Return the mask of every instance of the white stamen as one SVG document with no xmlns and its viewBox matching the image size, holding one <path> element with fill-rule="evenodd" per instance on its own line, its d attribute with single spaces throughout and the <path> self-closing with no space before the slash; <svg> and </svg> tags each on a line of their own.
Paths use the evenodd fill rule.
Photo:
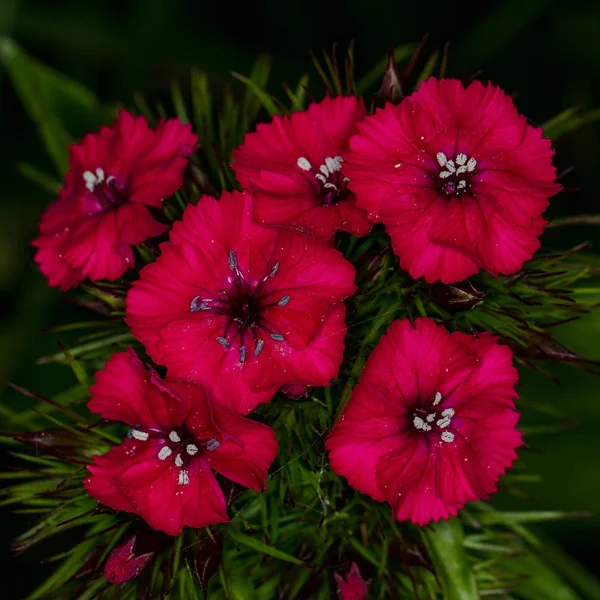
<svg viewBox="0 0 600 600">
<path fill-rule="evenodd" d="M 336 185 L 332 183 L 325 183 L 324 186 L 326 188 L 333 189 L 337 190 L 338 189 Z"/>
<path fill-rule="evenodd" d="M 477 162 L 474 158 L 470 158 L 467 163 L 467 168 L 468 172 L 472 172 L 475 168 L 477 164 Z"/>
<path fill-rule="evenodd" d="M 454 434 L 448 431 L 444 431 L 441 435 L 442 442 L 443 441 L 449 443 L 453 442 L 455 438 Z"/>
<path fill-rule="evenodd" d="M 326 165 L 324 165 L 324 164 L 320 166 L 319 169 L 324 176 L 327 177 L 330 175 L 329 171 Z"/>
<path fill-rule="evenodd" d="M 445 166 L 446 168 L 447 169 L 453 173 L 456 171 L 456 168 L 453 160 L 448 160 Z"/>
<path fill-rule="evenodd" d="M 316 174 L 315 177 L 324 183 L 327 181 L 326 177 L 323 175 L 319 173 L 320 174 Z"/>
<path fill-rule="evenodd" d="M 455 414 L 455 410 L 452 408 L 448 408 L 442 411 L 442 416 L 445 417 L 453 417 Z"/>
<path fill-rule="evenodd" d="M 436 406 L 442 399 L 442 395 L 440 392 L 436 392 L 436 394 L 433 402 L 433 406 Z"/>
<path fill-rule="evenodd" d="M 432 414 L 428 414 L 426 418 L 426 421 L 430 423 L 434 421 L 436 417 L 436 413 L 430 413 Z"/>
<path fill-rule="evenodd" d="M 148 440 L 149 436 L 150 435 L 146 432 L 141 431 L 134 429 L 133 428 L 130 432 L 130 436 L 135 439 L 139 441 L 144 441 Z"/>
<path fill-rule="evenodd" d="M 168 446 L 163 446 L 160 450 L 158 454 L 158 456 L 159 460 L 163 461 L 167 459 L 172 453 L 172 449 Z"/>
<path fill-rule="evenodd" d="M 285 295 L 278 301 L 277 305 L 280 307 L 283 307 L 287 305 L 289 302 L 291 298 L 289 295 Z"/>
<path fill-rule="evenodd" d="M 182 460 L 181 454 L 177 454 L 177 455 L 175 458 L 175 465 L 178 467 L 182 467 L 184 463 L 183 462 L 183 458 Z"/>
<path fill-rule="evenodd" d="M 188 471 L 184 470 L 180 470 L 179 474 L 179 478 L 178 481 L 179 485 L 188 485 L 189 483 L 189 475 Z"/>
<path fill-rule="evenodd" d="M 431 430 L 431 426 L 425 422 L 421 417 L 415 416 L 413 420 L 413 424 L 416 429 L 418 430 L 429 431 Z"/>
<path fill-rule="evenodd" d="M 199 449 L 198 448 L 195 444 L 188 444 L 186 447 L 186 451 L 189 455 L 193 456 L 197 454 Z"/>
<path fill-rule="evenodd" d="M 99 183 L 103 182 L 105 177 L 104 170 L 101 168 L 97 168 L 96 171 L 97 183 Z"/>
<path fill-rule="evenodd" d="M 453 174 L 449 171 L 443 171 L 439 173 L 440 178 L 446 178 L 452 175 Z"/>
<path fill-rule="evenodd" d="M 297 160 L 297 166 L 303 170 L 306 171 L 310 171 L 312 168 L 311 163 L 304 157 L 299 157 Z"/>
<path fill-rule="evenodd" d="M 461 166 L 466 164 L 465 163 L 467 162 L 467 155 L 463 153 L 459 153 L 456 157 L 455 162 L 456 160 L 456 164 L 461 165 Z"/>
<path fill-rule="evenodd" d="M 262 350 L 264 345 L 264 341 L 263 339 L 259 339 L 256 343 L 256 345 L 254 351 L 254 355 L 257 356 L 261 353 Z"/>
<path fill-rule="evenodd" d="M 444 417 L 444 418 L 437 421 L 436 424 L 439 428 L 444 428 L 448 427 L 451 423 L 451 421 L 450 417 Z"/>
<path fill-rule="evenodd" d="M 177 443 L 181 441 L 181 439 L 177 432 L 174 430 L 170 432 L 168 438 L 169 436 L 170 441 L 174 443 Z"/>
<path fill-rule="evenodd" d="M 350 178 L 348 177 L 344 177 L 343 180 L 343 182 L 348 183 L 350 180 Z"/>
<path fill-rule="evenodd" d="M 460 190 L 466 188 L 467 184 L 468 183 L 464 180 L 461 180 L 457 185 L 457 190 Z"/>
<path fill-rule="evenodd" d="M 330 157 L 326 157 L 328 158 L 325 158 L 325 165 L 330 174 L 332 174 L 338 170 L 339 170 L 339 166 L 336 160 Z"/>
<path fill-rule="evenodd" d="M 447 158 L 445 154 L 442 152 L 438 152 L 436 156 L 438 163 L 441 166 L 439 167 L 443 167 L 445 166 L 447 162 Z"/>
<path fill-rule="evenodd" d="M 83 175 L 83 179 L 87 182 L 86 183 L 92 182 L 90 183 L 95 183 L 96 181 L 96 177 L 94 173 L 90 171 L 84 171 Z"/>
<path fill-rule="evenodd" d="M 457 175 L 461 174 L 467 171 L 467 167 L 465 165 L 458 167 L 458 168 L 456 172 L 456 176 Z"/>
</svg>

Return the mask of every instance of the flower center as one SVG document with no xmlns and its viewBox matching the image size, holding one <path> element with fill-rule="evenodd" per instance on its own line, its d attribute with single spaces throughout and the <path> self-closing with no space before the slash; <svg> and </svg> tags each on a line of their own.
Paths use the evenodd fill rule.
<svg viewBox="0 0 600 600">
<path fill-rule="evenodd" d="M 441 402 L 442 398 L 441 393 L 437 392 L 433 401 L 427 405 L 418 407 L 414 409 L 412 415 L 413 418 L 412 422 L 415 429 L 421 431 L 439 433 L 442 441 L 448 443 L 454 442 L 455 436 L 449 429 L 456 411 L 452 408 L 446 408 L 439 412 L 435 407 Z"/>
<path fill-rule="evenodd" d="M 105 177 L 105 173 L 103 169 L 99 167 L 93 172 L 88 170 L 83 173 L 86 188 L 94 195 L 96 202 L 94 208 L 94 212 L 101 212 L 118 206 L 124 204 L 127 200 L 125 195 L 123 186 L 119 184 L 114 176 Z"/>
<path fill-rule="evenodd" d="M 157 454 L 157 458 L 162 461 L 173 460 L 177 468 L 179 468 L 178 483 L 183 486 L 189 484 L 189 464 L 197 456 L 205 451 L 214 451 L 220 446 L 220 442 L 214 437 L 207 440 L 197 440 L 183 428 L 179 430 L 172 430 L 168 433 L 162 430 L 144 430 L 138 426 L 128 432 L 128 437 L 140 441 L 146 441 L 153 439 L 162 441 L 162 444 Z"/>
<path fill-rule="evenodd" d="M 477 165 L 477 161 L 473 158 L 468 158 L 467 154 L 461 153 L 457 154 L 454 160 L 449 160 L 443 152 L 438 152 L 436 156 L 440 169 L 438 176 L 440 189 L 448 196 L 455 195 L 461 195 L 471 186 L 470 179 Z"/>
<path fill-rule="evenodd" d="M 229 265 L 232 275 L 228 278 L 229 288 L 220 291 L 218 297 L 208 297 L 204 298 L 199 295 L 193 298 L 190 304 L 190 309 L 192 313 L 200 312 L 207 313 L 207 317 L 211 315 L 223 315 L 226 319 L 223 335 L 216 337 L 216 341 L 226 350 L 236 346 L 239 352 L 239 362 L 243 365 L 246 361 L 248 351 L 254 346 L 253 354 L 259 356 L 264 346 L 264 338 L 267 334 L 272 340 L 282 342 L 284 338 L 283 334 L 276 331 L 264 317 L 264 311 L 275 306 L 282 307 L 286 306 L 292 298 L 288 295 L 284 295 L 275 303 L 269 303 L 265 302 L 264 284 L 270 279 L 276 276 L 280 265 L 276 261 L 270 270 L 261 280 L 254 284 L 249 282 L 239 267 L 236 254 L 232 249 L 229 254 Z"/>
<path fill-rule="evenodd" d="M 327 157 L 316 173 L 312 173 L 312 166 L 308 159 L 300 156 L 297 160 L 297 166 L 304 171 L 311 174 L 310 180 L 315 190 L 323 205 L 328 205 L 337 203 L 343 201 L 349 193 L 347 185 L 349 181 L 349 177 L 342 177 L 341 169 L 343 161 L 342 157 L 338 155 L 334 157 Z"/>
</svg>

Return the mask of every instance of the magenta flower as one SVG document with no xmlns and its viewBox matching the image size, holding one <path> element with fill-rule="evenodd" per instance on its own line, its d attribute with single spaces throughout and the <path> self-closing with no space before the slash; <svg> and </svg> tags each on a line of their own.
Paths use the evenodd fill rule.
<svg viewBox="0 0 600 600">
<path fill-rule="evenodd" d="M 539 238 L 546 222 L 542 217 L 550 198 L 562 188 L 556 181 L 550 141 L 542 137 L 542 130 L 529 125 L 525 117 L 518 113 L 511 99 L 498 88 L 475 81 L 466 88 L 457 80 L 445 79 L 438 81 L 432 78 L 422 84 L 416 92 L 396 106 L 388 104 L 358 125 L 359 133 L 350 140 L 351 151 L 346 155 L 345 172 L 350 179 L 349 186 L 356 194 L 358 205 L 367 210 L 371 219 L 384 223 L 402 267 L 414 278 L 424 277 L 427 282 L 441 281 L 447 283 L 459 281 L 484 269 L 494 275 L 515 273 L 540 247 Z"/>
<path fill-rule="evenodd" d="M 517 371 L 512 365 L 512 352 L 487 333 L 476 337 L 457 332 L 451 334 L 429 319 L 417 319 L 414 326 L 406 319 L 393 323 L 371 355 L 349 402 L 326 442 L 333 470 L 346 478 L 351 486 L 379 501 L 388 501 L 397 520 L 410 520 L 420 525 L 452 516 L 469 501 L 488 498 L 496 489 L 497 480 L 512 464 L 517 457 L 515 450 L 521 443 L 521 435 L 515 428 L 519 417 L 514 405 Z"/>
<path fill-rule="evenodd" d="M 145 267 L 127 296 L 127 322 L 154 361 L 167 367 L 170 378 L 183 378 L 203 384 L 213 392 L 217 400 L 242 413 L 250 412 L 259 402 L 268 402 L 280 387 L 289 386 L 298 392 L 298 387 L 328 385 L 337 374 L 342 358 L 346 330 L 343 300 L 355 291 L 353 266 L 339 252 L 318 241 L 297 233 L 256 224 L 251 218 L 252 198 L 249 194 L 223 193 L 220 201 L 205 196 L 197 206 L 188 206 L 181 222 L 174 225 L 169 242 L 161 246 L 162 253 L 156 262 Z"/>
<path fill-rule="evenodd" d="M 97 133 L 89 134 L 70 148 L 70 168 L 58 198 L 45 212 L 40 222 L 40 234 L 32 244 L 38 248 L 35 259 L 50 285 L 66 290 L 88 277 L 92 280 L 119 278 L 134 261 L 132 247 L 167 230 L 168 226 L 156 220 L 149 208 L 159 208 L 163 200 L 172 194 L 181 186 L 187 159 L 195 147 L 197 140 L 190 127 L 175 119 L 160 122 L 154 132 L 143 117 L 134 117 L 123 109 L 112 127 L 104 127 Z"/>
<path fill-rule="evenodd" d="M 120 421 L 132 427 L 126 440 L 102 456 L 94 456 L 94 464 L 87 467 L 91 474 L 83 483 L 90 495 L 111 508 L 138 514 L 154 529 L 178 536 L 184 526 L 198 528 L 228 521 L 225 498 L 212 470 L 245 487 L 256 490 L 264 489 L 267 471 L 277 452 L 275 433 L 271 428 L 236 414 L 224 407 L 211 401 L 202 387 L 177 381 L 161 380 L 156 373 L 145 368 L 135 353 L 131 350 L 113 355 L 103 370 L 98 373 L 91 389 L 92 398 L 88 405 L 90 410 L 106 419 Z"/>
<path fill-rule="evenodd" d="M 334 574 L 338 588 L 338 597 L 342 600 L 365 600 L 367 596 L 367 585 L 361 575 L 357 564 L 353 562 L 349 571 L 345 579 L 337 573 Z"/>
<path fill-rule="evenodd" d="M 296 112 L 290 116 L 274 117 L 271 123 L 258 125 L 256 132 L 247 134 L 241 146 L 233 152 L 233 168 L 240 184 L 254 194 L 253 217 L 260 222 L 295 229 L 323 240 L 330 238 L 338 229 L 360 236 L 367 234 L 372 226 L 364 210 L 357 207 L 355 195 L 348 189 L 348 179 L 344 166 L 344 156 L 348 149 L 348 139 L 357 131 L 356 124 L 366 116 L 362 99 L 340 96 L 335 98 L 328 97 L 318 103 L 311 103 L 306 111 Z"/>
<path fill-rule="evenodd" d="M 127 541 L 113 549 L 107 559 L 104 566 L 104 574 L 107 580 L 113 584 L 120 584 L 130 580 L 138 576 L 148 563 L 154 556 L 154 552 L 149 552 L 139 555 L 134 554 L 134 545 L 137 537 L 133 536 L 127 539 Z"/>
</svg>

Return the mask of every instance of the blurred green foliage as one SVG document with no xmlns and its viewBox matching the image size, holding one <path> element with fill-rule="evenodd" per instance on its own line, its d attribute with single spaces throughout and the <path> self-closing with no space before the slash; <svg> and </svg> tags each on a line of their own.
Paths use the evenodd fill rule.
<svg viewBox="0 0 600 600">
<path fill-rule="evenodd" d="M 284 98 L 283 81 L 293 86 L 310 67 L 309 48 L 317 52 L 337 42 L 343 47 L 355 39 L 356 71 L 359 77 L 384 56 L 392 42 L 397 45 L 420 41 L 427 32 L 429 53 L 450 41 L 448 75 L 462 77 L 477 74 L 498 84 L 515 96 L 518 108 L 537 124 L 572 106 L 590 109 L 600 106 L 600 3 L 591 1 L 523 0 L 413 3 L 389 0 L 366 4 L 363 0 L 324 3 L 313 0 L 207 1 L 203 0 L 1 0 L 0 5 L 0 33 L 9 34 L 35 56 L 90 88 L 105 102 L 132 105 L 134 90 L 167 104 L 172 79 L 187 85 L 192 65 L 208 73 L 211 84 L 222 91 L 234 71 L 247 76 L 258 54 L 269 53 L 274 64 L 268 90 Z M 0 420 L 7 406 L 17 409 L 26 401 L 13 392 L 3 391 L 7 381 L 16 381 L 48 396 L 75 384 L 72 372 L 57 365 L 35 366 L 35 358 L 56 351 L 60 335 L 40 335 L 43 328 L 73 320 L 75 308 L 59 300 L 32 266 L 29 240 L 34 236 L 38 216 L 53 197 L 23 177 L 18 167 L 24 161 L 49 174 L 57 173 L 37 133 L 4 75 L 0 73 L 0 157 L 2 189 L 0 205 Z M 599 467 L 600 385 L 593 375 L 563 366 L 549 365 L 560 386 L 540 374 L 524 371 L 519 389 L 524 402 L 541 404 L 545 411 L 529 427 L 555 425 L 557 412 L 569 426 L 567 430 L 531 436 L 520 456 L 528 474 L 540 474 L 541 482 L 513 484 L 519 489 L 503 489 L 495 505 L 519 510 L 542 509 L 588 510 L 600 513 L 600 482 Z M 600 153 L 600 127 L 595 123 L 563 138 L 556 151 L 559 171 L 576 167 L 563 181 L 569 190 L 556 199 L 550 210 L 551 217 L 600 212 L 597 200 L 598 160 Z M 544 529 L 591 569 L 597 568 L 599 519 L 547 523 Z M 566 346 L 600 361 L 600 315 L 596 313 L 561 328 L 559 338 Z M 549 230 L 545 243 L 563 249 L 584 239 L 600 242 L 600 229 L 580 228 Z M 14 597 L 21 597 L 37 574 L 31 570 L 43 552 L 43 547 L 14 562 Z M 3 558 L 8 555 L 8 540 L 24 526 L 3 512 Z M 3 457 L 3 467 L 12 459 Z"/>
</svg>

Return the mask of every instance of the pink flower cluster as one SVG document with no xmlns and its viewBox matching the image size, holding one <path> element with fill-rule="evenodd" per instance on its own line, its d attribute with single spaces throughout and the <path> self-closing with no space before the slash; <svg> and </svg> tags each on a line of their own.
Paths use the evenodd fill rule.
<svg viewBox="0 0 600 600">
<path fill-rule="evenodd" d="M 376 221 L 384 224 L 401 265 L 414 278 L 452 283 L 484 270 L 494 275 L 515 273 L 537 250 L 549 197 L 558 192 L 550 143 L 517 112 L 511 99 L 495 86 L 430 79 L 397 106 L 390 104 L 367 117 L 362 100 L 352 97 L 328 98 L 301 111 L 258 126 L 233 153 L 233 169 L 244 191 L 203 198 L 188 207 L 160 246 L 160 258 L 143 268 L 126 297 L 126 322 L 153 362 L 167 369 L 166 379 L 144 364 L 132 350 L 114 355 L 97 375 L 88 408 L 104 418 L 128 424 L 130 431 L 123 443 L 95 459 L 85 483 L 87 491 L 105 505 L 141 516 L 151 527 L 177 536 L 184 526 L 201 527 L 228 521 L 226 499 L 214 473 L 253 490 L 265 489 L 268 470 L 278 451 L 274 430 L 247 417 L 258 404 L 269 402 L 279 389 L 296 397 L 312 386 L 327 386 L 338 374 L 344 352 L 346 301 L 356 291 L 354 267 L 331 244 L 337 230 L 364 237 Z M 394 517 L 422 524 L 454 515 L 468 501 L 485 498 L 495 491 L 498 478 L 512 464 L 521 441 L 514 402 L 517 377 L 510 350 L 489 334 L 450 333 L 429 319 L 395 321 L 371 355 L 360 380 L 327 441 L 332 468 L 358 490 L 391 505 Z M 198 147 L 195 135 L 177 120 L 163 121 L 153 132 L 144 119 L 122 111 L 113 127 L 89 135 L 71 149 L 71 167 L 59 197 L 42 218 L 36 260 L 51 284 L 66 289 L 87 278 L 116 280 L 135 262 L 132 247 L 169 229 L 160 217 L 161 202 L 181 186 L 188 156 Z M 351 585 L 340 580 L 340 593 Z"/>
</svg>

